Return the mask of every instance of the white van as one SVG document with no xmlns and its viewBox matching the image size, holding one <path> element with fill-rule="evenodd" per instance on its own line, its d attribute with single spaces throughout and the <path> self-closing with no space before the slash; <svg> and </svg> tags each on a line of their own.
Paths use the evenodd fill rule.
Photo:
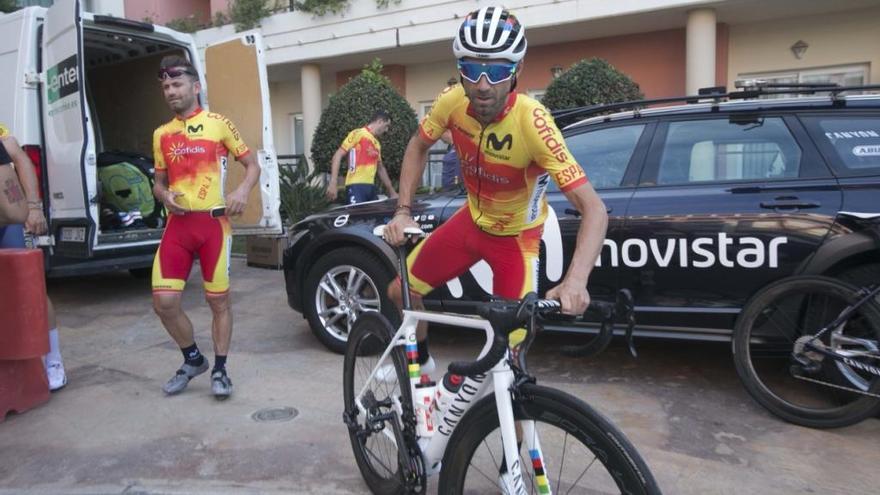
<svg viewBox="0 0 880 495">
<path fill-rule="evenodd" d="M 117 152 L 143 155 L 152 159 L 152 130 L 173 117 L 164 100 L 156 76 L 160 59 L 167 54 L 181 54 L 189 58 L 202 76 L 201 106 L 225 115 L 236 124 L 248 146 L 257 153 L 262 172 L 258 188 L 253 189 L 246 212 L 233 220 L 235 234 L 276 234 L 281 232 L 278 170 L 273 145 L 267 80 L 261 39 L 257 33 L 247 33 L 208 47 L 202 65 L 192 36 L 151 24 L 81 12 L 79 0 L 57 0 L 51 8 L 31 7 L 0 16 L 0 122 L 7 125 L 38 167 L 50 234 L 36 240 L 46 251 L 48 275 L 61 276 L 124 269 L 146 275 L 162 234 L 161 220 L 151 227 L 137 222 L 133 228 L 101 228 L 102 197 L 98 169 L 104 153 Z M 244 178 L 244 167 L 232 160 L 225 181 L 227 192 Z"/>
</svg>

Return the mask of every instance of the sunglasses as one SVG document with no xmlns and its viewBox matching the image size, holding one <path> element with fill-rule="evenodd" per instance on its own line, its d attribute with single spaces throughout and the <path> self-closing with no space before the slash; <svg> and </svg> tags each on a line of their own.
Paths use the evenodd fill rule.
<svg viewBox="0 0 880 495">
<path fill-rule="evenodd" d="M 173 79 L 181 76 L 185 74 L 191 76 L 195 76 L 195 73 L 189 69 L 185 68 L 179 68 L 172 67 L 168 68 L 164 68 L 159 70 L 157 76 L 159 81 L 163 81 L 169 79 Z"/>
<path fill-rule="evenodd" d="M 477 84 L 482 76 L 485 75 L 489 84 L 495 85 L 511 79 L 515 73 L 517 64 L 513 63 L 490 63 L 458 60 L 458 68 L 462 78 L 472 83 Z"/>
</svg>

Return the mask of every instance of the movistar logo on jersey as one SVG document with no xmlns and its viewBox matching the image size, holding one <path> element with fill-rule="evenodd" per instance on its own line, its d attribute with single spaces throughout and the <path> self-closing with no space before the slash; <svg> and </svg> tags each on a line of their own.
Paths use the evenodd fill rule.
<svg viewBox="0 0 880 495">
<path fill-rule="evenodd" d="M 660 268 L 677 267 L 711 268 L 719 265 L 726 268 L 759 268 L 764 267 L 777 268 L 779 263 L 779 246 L 788 242 L 786 236 L 774 237 L 766 241 L 756 237 L 732 237 L 721 231 L 716 237 L 650 239 L 631 238 L 619 243 L 611 239 L 605 239 L 602 255 L 596 262 L 596 266 L 602 266 L 602 258 L 608 259 L 611 267 L 624 266 L 634 268 L 639 268 L 650 264 Z"/>
<path fill-rule="evenodd" d="M 194 126 L 191 125 L 187 126 L 187 132 L 191 134 L 199 133 L 199 132 L 203 131 L 204 127 L 204 125 L 202 124 L 198 124 L 200 125 Z"/>
<path fill-rule="evenodd" d="M 487 138 L 487 144 L 491 145 L 496 151 L 501 151 L 502 148 L 506 146 L 507 149 L 510 150 L 512 146 L 512 135 L 509 134 L 505 135 L 503 139 L 499 140 L 495 134 L 496 133 L 490 133 Z"/>
<path fill-rule="evenodd" d="M 51 104 L 58 100 L 78 91 L 78 83 L 77 60 L 76 55 L 72 55 L 66 59 L 47 70 L 46 79 L 48 103 Z"/>
</svg>

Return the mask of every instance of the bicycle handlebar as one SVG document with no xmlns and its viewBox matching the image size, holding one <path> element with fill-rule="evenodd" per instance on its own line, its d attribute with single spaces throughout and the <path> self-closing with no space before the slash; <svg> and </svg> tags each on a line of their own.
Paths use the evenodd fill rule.
<svg viewBox="0 0 880 495">
<path fill-rule="evenodd" d="M 449 371 L 454 374 L 468 376 L 484 374 L 494 367 L 504 356 L 508 349 L 510 333 L 520 328 L 531 318 L 536 315 L 543 315 L 558 312 L 561 308 L 559 301 L 538 298 L 535 293 L 529 293 L 520 301 L 498 300 L 481 305 L 478 309 L 479 315 L 490 321 L 494 332 L 493 342 L 488 352 L 482 357 L 474 361 L 457 361 L 449 364 Z M 614 318 L 616 304 L 592 300 L 584 314 L 595 313 L 604 320 L 610 320 Z"/>
</svg>

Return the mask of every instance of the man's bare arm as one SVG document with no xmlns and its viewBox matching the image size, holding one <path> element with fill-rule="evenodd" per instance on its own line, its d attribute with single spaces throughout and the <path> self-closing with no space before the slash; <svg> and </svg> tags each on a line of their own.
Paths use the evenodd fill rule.
<svg viewBox="0 0 880 495">
<path fill-rule="evenodd" d="M 250 192 L 258 182 L 260 177 L 261 169 L 254 152 L 250 152 L 237 160 L 246 167 L 246 174 L 241 184 L 232 192 L 227 195 L 226 199 L 226 211 L 227 215 L 237 215 L 242 213 L 246 207 Z"/>
<path fill-rule="evenodd" d="M 338 177 L 341 159 L 348 153 L 340 146 L 334 154 L 331 160 L 331 174 L 326 193 L 327 197 L 332 201 L 336 199 L 338 192 Z"/>
<path fill-rule="evenodd" d="M 589 276 L 601 251 L 604 242 L 608 220 L 606 208 L 603 202 L 590 184 L 587 183 L 563 194 L 581 214 L 581 220 L 576 240 L 576 247 L 570 264 L 565 276 L 560 284 L 547 292 L 547 297 L 559 299 L 562 304 L 563 312 L 570 314 L 582 314 L 591 300 L 586 288 Z"/>
</svg>

